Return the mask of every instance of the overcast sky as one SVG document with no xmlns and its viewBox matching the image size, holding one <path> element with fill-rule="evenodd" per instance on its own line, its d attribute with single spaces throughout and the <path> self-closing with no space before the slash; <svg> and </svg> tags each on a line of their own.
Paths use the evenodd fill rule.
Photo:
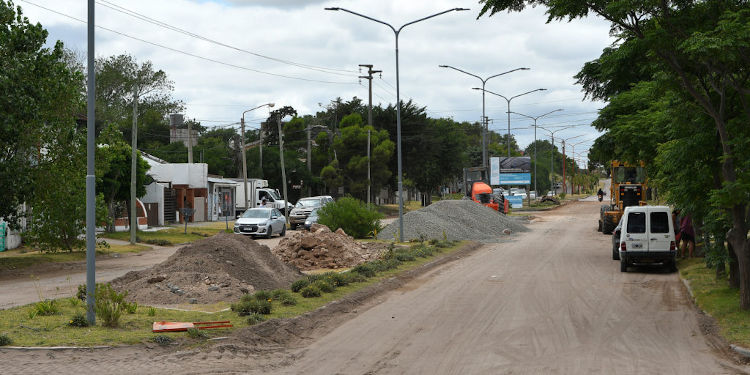
<svg viewBox="0 0 750 375">
<path fill-rule="evenodd" d="M 488 80 L 486 89 L 509 97 L 542 87 L 548 89 L 512 99 L 511 111 L 536 116 L 560 108 L 565 110 L 540 119 L 538 124 L 556 130 L 563 125 L 583 125 L 556 132 L 556 139 L 578 136 L 567 143 L 584 142 L 574 147 L 576 152 L 585 151 L 599 134 L 589 126 L 604 103 L 583 101 L 583 93 L 573 77 L 586 62 L 596 58 L 611 41 L 608 24 L 599 18 L 546 24 L 542 8 L 476 19 L 481 6 L 476 1 L 418 0 L 405 1 L 231 0 L 220 1 L 194 0 L 97 0 L 96 20 L 97 28 L 95 53 L 98 57 L 129 53 L 139 61 L 151 60 L 155 68 L 164 70 L 175 84 L 174 97 L 186 103 L 186 116 L 200 121 L 207 126 L 222 126 L 239 121 L 243 111 L 267 102 L 293 106 L 301 115 L 312 114 L 338 96 L 347 101 L 354 96 L 367 100 L 367 80 L 359 80 L 358 64 L 370 64 L 384 73 L 373 80 L 373 103 L 386 105 L 396 101 L 395 40 L 393 31 L 383 25 L 344 12 L 325 11 L 325 7 L 342 7 L 389 23 L 396 26 L 448 9 L 462 6 L 470 11 L 448 13 L 404 28 L 399 38 L 401 100 L 413 99 L 419 106 L 426 106 L 430 117 L 445 117 L 460 121 L 480 121 L 482 102 L 479 79 L 437 65 L 450 65 L 483 77 L 522 67 L 531 68 Z M 40 22 L 50 33 L 49 40 L 62 40 L 66 46 L 86 56 L 86 24 L 72 18 L 86 20 L 86 0 L 15 0 L 32 22 Z M 487 93 L 486 108 L 491 130 L 507 133 L 507 101 Z M 522 148 L 534 140 L 532 121 L 512 114 L 511 129 Z M 245 116 L 253 127 L 268 114 L 265 108 Z M 538 138 L 549 137 L 540 128 Z M 152 23 L 136 17 L 149 17 Z"/>
</svg>

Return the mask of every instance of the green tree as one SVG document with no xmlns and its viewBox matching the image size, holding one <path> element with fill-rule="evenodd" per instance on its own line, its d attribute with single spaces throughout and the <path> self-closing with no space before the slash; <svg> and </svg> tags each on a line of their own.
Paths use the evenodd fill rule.
<svg viewBox="0 0 750 375">
<path fill-rule="evenodd" d="M 32 201 L 35 193 L 42 189 L 54 189 L 56 186 L 40 186 L 34 182 L 39 164 L 42 146 L 60 144 L 75 126 L 75 113 L 82 113 L 83 99 L 80 91 L 81 73 L 70 70 L 66 63 L 64 45 L 58 41 L 50 48 L 45 48 L 48 32 L 39 24 L 32 24 L 23 15 L 20 7 L 15 7 L 14 2 L 0 0 L 0 96 L 0 178 L 4 195 L 0 201 L 0 215 L 14 228 L 18 228 L 18 219 L 25 213 L 17 211 L 22 203 Z"/>
</svg>

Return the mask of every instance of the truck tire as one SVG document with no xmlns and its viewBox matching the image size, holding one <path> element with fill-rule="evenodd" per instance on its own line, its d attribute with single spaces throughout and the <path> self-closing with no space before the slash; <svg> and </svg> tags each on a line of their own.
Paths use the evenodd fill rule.
<svg viewBox="0 0 750 375">
<path fill-rule="evenodd" d="M 615 260 L 620 260 L 619 252 L 616 246 L 614 245 L 613 244 L 612 255 L 612 259 Z"/>
<path fill-rule="evenodd" d="M 602 231 L 602 223 L 601 218 L 598 222 L 598 227 L 597 231 L 600 232 Z"/>
<path fill-rule="evenodd" d="M 602 233 L 607 234 L 612 234 L 612 233 L 616 226 L 612 218 L 612 216 L 608 215 L 605 214 L 603 219 L 602 226 Z"/>
</svg>

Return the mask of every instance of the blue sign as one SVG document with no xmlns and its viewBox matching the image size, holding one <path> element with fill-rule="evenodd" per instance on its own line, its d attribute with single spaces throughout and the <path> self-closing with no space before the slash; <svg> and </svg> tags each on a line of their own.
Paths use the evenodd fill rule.
<svg viewBox="0 0 750 375">
<path fill-rule="evenodd" d="M 531 173 L 501 173 L 499 176 L 499 185 L 531 185 Z"/>
<path fill-rule="evenodd" d="M 511 206 L 511 208 L 522 208 L 523 206 L 523 197 L 521 196 L 505 196 L 505 199 L 508 200 L 508 201 Z"/>
</svg>

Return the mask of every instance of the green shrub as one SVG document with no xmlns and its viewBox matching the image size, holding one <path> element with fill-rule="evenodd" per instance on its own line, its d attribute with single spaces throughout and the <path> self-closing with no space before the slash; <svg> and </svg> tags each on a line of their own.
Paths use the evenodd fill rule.
<svg viewBox="0 0 750 375">
<path fill-rule="evenodd" d="M 68 299 L 70 306 L 74 308 L 79 307 L 82 305 L 82 301 L 75 297 L 71 297 Z"/>
<path fill-rule="evenodd" d="M 416 259 L 414 255 L 409 252 L 397 252 L 395 256 L 396 259 L 402 262 L 406 262 L 415 260 Z"/>
<path fill-rule="evenodd" d="M 128 314 L 135 314 L 137 311 L 138 306 L 137 302 L 124 302 L 124 306 L 125 310 Z"/>
<path fill-rule="evenodd" d="M 44 300 L 39 302 L 35 303 L 34 307 L 35 315 L 46 316 L 57 315 L 59 312 L 59 307 L 55 300 Z"/>
<path fill-rule="evenodd" d="M 295 292 L 299 292 L 304 288 L 310 284 L 309 280 L 305 278 L 306 279 L 300 279 L 296 281 L 291 284 L 291 291 L 297 293 Z"/>
<path fill-rule="evenodd" d="M 257 291 L 252 295 L 255 299 L 260 300 L 267 300 L 272 299 L 273 295 L 270 291 L 262 290 L 258 290 L 260 291 Z"/>
<path fill-rule="evenodd" d="M 108 327 L 117 327 L 123 311 L 126 310 L 127 301 L 124 300 L 128 293 L 127 292 L 119 293 L 114 290 L 109 283 L 104 284 L 97 284 L 96 297 L 95 301 L 96 307 L 96 315 L 102 319 L 102 325 Z"/>
<path fill-rule="evenodd" d="M 187 331 L 187 336 L 193 339 L 207 339 L 208 335 L 203 331 L 199 329 L 195 328 L 189 328 Z"/>
<path fill-rule="evenodd" d="M 174 340 L 172 337 L 164 335 L 157 335 L 150 338 L 149 341 L 156 343 L 163 346 L 168 345 L 174 342 Z"/>
<path fill-rule="evenodd" d="M 231 305 L 231 310 L 238 313 L 239 316 L 245 316 L 249 315 L 253 313 L 264 314 L 270 314 L 272 309 L 271 302 L 264 300 L 259 300 L 252 297 L 246 298 L 249 295 L 245 295 L 239 302 Z"/>
<path fill-rule="evenodd" d="M 333 232 L 341 227 L 347 234 L 357 238 L 364 238 L 372 236 L 382 229 L 380 221 L 384 216 L 379 212 L 372 205 L 368 206 L 363 202 L 351 197 L 345 197 L 333 202 L 327 204 L 318 210 L 318 223 L 328 226 Z"/>
<path fill-rule="evenodd" d="M 349 282 L 349 283 L 353 283 L 362 282 L 367 280 L 367 278 L 361 274 L 356 272 L 346 272 L 344 274 Z"/>
<path fill-rule="evenodd" d="M 292 306 L 297 304 L 297 301 L 295 297 L 290 294 L 286 294 L 279 297 L 278 300 L 282 305 L 288 306 Z"/>
<path fill-rule="evenodd" d="M 271 290 L 271 295 L 274 300 L 279 300 L 284 296 L 291 296 L 291 292 L 289 290 L 285 289 L 276 289 L 272 291 Z"/>
<path fill-rule="evenodd" d="M 254 325 L 258 323 L 260 323 L 266 320 L 266 319 L 263 315 L 255 313 L 248 315 L 247 321 L 248 325 Z"/>
<path fill-rule="evenodd" d="M 376 270 L 370 263 L 366 262 L 358 265 L 354 267 L 351 271 L 351 272 L 355 272 L 360 274 L 368 278 L 373 277 L 375 276 L 377 271 Z"/>
<path fill-rule="evenodd" d="M 147 315 L 152 317 L 156 315 L 156 309 L 153 307 L 149 307 L 148 312 L 147 310 Z"/>
<path fill-rule="evenodd" d="M 4 333 L 2 334 L 0 334 L 0 346 L 8 346 L 12 344 L 12 339 Z"/>
<path fill-rule="evenodd" d="M 566 193 L 561 193 L 560 192 L 559 197 L 562 201 L 563 198 L 564 200 L 566 196 Z"/>
<path fill-rule="evenodd" d="M 326 293 L 330 293 L 334 291 L 335 290 L 335 286 L 331 283 L 328 282 L 324 280 L 316 280 L 312 285 L 318 288 L 321 292 Z"/>
<path fill-rule="evenodd" d="M 305 298 L 319 297 L 321 294 L 321 289 L 314 285 L 308 285 L 300 290 L 300 294 Z"/>
<path fill-rule="evenodd" d="M 86 285 L 84 284 L 79 284 L 77 288 L 77 292 L 76 296 L 79 300 L 84 301 L 86 301 L 86 294 L 87 296 L 86 289 Z"/>
<path fill-rule="evenodd" d="M 85 315 L 84 314 L 79 312 L 74 315 L 69 321 L 67 325 L 71 327 L 88 327 L 89 323 Z"/>
</svg>

